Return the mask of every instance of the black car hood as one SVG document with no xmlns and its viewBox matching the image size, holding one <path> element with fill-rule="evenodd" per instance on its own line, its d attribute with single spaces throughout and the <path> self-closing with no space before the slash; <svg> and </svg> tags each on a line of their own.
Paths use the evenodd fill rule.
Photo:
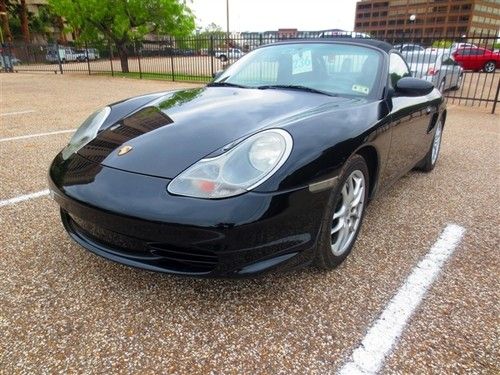
<svg viewBox="0 0 500 375">
<path fill-rule="evenodd" d="M 290 90 L 268 90 L 215 87 L 207 87 L 166 93 L 137 108 L 132 108 L 128 115 L 105 125 L 96 138 L 78 152 L 81 156 L 106 166 L 136 173 L 167 178 L 173 178 L 189 166 L 231 142 L 265 128 L 280 127 L 285 129 L 287 124 L 337 108 L 354 105 L 364 101 L 355 99 L 341 98 Z M 125 145 L 133 147 L 129 152 L 120 156 L 118 151 Z"/>
</svg>

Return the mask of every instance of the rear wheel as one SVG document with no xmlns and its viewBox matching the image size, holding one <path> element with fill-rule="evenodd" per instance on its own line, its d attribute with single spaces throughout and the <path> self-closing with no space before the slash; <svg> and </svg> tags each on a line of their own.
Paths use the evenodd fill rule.
<svg viewBox="0 0 500 375">
<path fill-rule="evenodd" d="M 438 90 L 442 93 L 444 93 L 445 89 L 446 82 L 444 78 L 443 78 L 440 83 L 438 87 Z"/>
<path fill-rule="evenodd" d="M 495 61 L 489 61 L 487 62 L 486 62 L 483 68 L 484 72 L 489 73 L 493 73 L 496 69 L 496 65 Z"/>
<path fill-rule="evenodd" d="M 460 74 L 455 85 L 454 85 L 452 89 L 455 90 L 459 90 L 461 87 L 463 79 L 463 74 Z"/>
<path fill-rule="evenodd" d="M 433 170 L 436 164 L 439 155 L 441 144 L 442 134 L 443 128 L 443 124 L 440 118 L 437 123 L 433 141 L 431 145 L 430 149 L 421 164 L 419 169 L 426 172 L 429 172 Z"/>
<path fill-rule="evenodd" d="M 339 178 L 337 185 L 333 191 L 326 209 L 322 224 L 319 245 L 315 261 L 316 266 L 325 269 L 330 269 L 340 264 L 348 255 L 351 251 L 360 229 L 368 197 L 369 175 L 367 165 L 363 157 L 356 155 L 347 162 L 342 174 Z"/>
<path fill-rule="evenodd" d="M 228 59 L 226 55 L 222 55 L 219 57 L 220 61 L 224 62 L 228 61 Z"/>
</svg>

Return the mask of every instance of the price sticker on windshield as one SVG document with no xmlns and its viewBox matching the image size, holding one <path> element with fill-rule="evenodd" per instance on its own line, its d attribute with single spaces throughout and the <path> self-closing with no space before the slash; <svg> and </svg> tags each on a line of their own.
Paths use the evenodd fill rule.
<svg viewBox="0 0 500 375">
<path fill-rule="evenodd" d="M 361 85 L 356 85 L 356 84 L 352 86 L 352 91 L 357 92 L 368 95 L 370 90 L 368 87 Z"/>
<path fill-rule="evenodd" d="M 310 50 L 306 51 L 304 51 L 300 53 L 293 54 L 292 59 L 292 73 L 293 75 L 307 72 L 311 72 L 313 70 L 312 59 L 312 55 Z"/>
</svg>

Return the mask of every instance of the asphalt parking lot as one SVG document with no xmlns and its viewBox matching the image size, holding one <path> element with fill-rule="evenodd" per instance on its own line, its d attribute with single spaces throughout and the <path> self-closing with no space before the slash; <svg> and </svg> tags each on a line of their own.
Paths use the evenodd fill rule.
<svg viewBox="0 0 500 375">
<path fill-rule="evenodd" d="M 18 202 L 12 199 L 46 189 L 46 174 L 50 161 L 69 139 L 71 133 L 93 110 L 110 102 L 144 93 L 190 85 L 178 83 L 101 77 L 41 74 L 0 74 L 0 373 L 155 373 L 314 374 L 337 373 L 346 365 L 373 325 L 449 224 L 460 226 L 465 233 L 407 322 L 382 365 L 382 373 L 465 373 L 500 374 L 499 213 L 499 115 L 489 115 L 490 110 L 449 105 L 440 160 L 432 174 L 411 172 L 368 206 L 365 221 L 353 252 L 345 263 L 331 273 L 310 269 L 246 280 L 204 280 L 173 277 L 130 268 L 98 258 L 71 241 L 60 223 L 57 206 L 46 194 Z M 383 330 L 375 340 L 386 341 Z"/>
</svg>

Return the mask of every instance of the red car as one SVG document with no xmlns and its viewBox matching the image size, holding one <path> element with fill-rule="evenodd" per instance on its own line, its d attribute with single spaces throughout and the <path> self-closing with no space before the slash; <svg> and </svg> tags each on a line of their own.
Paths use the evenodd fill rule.
<svg viewBox="0 0 500 375">
<path fill-rule="evenodd" d="M 478 71 L 482 69 L 485 72 L 490 73 L 494 72 L 497 67 L 500 67 L 500 53 L 494 52 L 490 50 L 484 48 L 474 47 L 467 47 L 461 48 L 452 53 L 454 60 L 460 64 L 464 70 L 471 70 Z"/>
</svg>

